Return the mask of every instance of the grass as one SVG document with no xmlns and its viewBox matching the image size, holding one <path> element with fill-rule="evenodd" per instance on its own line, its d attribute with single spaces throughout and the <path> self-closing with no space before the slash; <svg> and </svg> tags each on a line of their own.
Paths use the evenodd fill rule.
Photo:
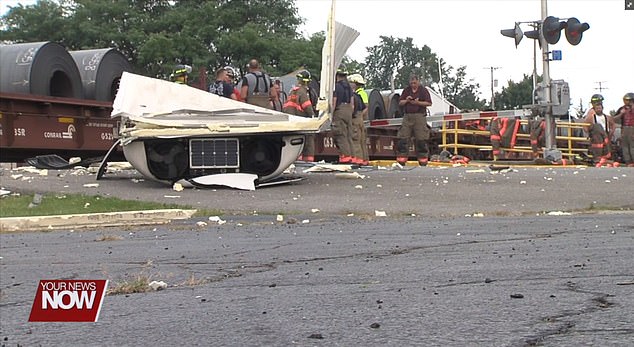
<svg viewBox="0 0 634 347">
<path fill-rule="evenodd" d="M 41 196 L 41 202 L 37 205 L 33 206 L 34 194 L 27 195 L 16 195 L 6 196 L 0 199 L 0 218 L 9 217 L 14 217 L 37 216 L 109 212 L 166 209 L 194 209 L 193 207 L 180 205 L 130 200 L 124 200 L 112 197 L 92 196 L 80 194 L 45 194 Z M 223 215 L 218 211 L 197 209 L 196 216 L 217 215 Z"/>
<path fill-rule="evenodd" d="M 149 283 L 152 281 L 148 275 L 139 274 L 130 279 L 118 283 L 107 291 L 107 295 L 118 295 L 123 294 L 142 293 L 150 291 Z"/>
</svg>

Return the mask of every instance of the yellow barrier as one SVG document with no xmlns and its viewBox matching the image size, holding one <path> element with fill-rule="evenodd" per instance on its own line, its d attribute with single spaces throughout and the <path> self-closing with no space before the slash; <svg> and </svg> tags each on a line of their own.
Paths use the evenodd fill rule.
<svg viewBox="0 0 634 347">
<path fill-rule="evenodd" d="M 490 131 L 486 130 L 466 129 L 459 127 L 469 122 L 464 120 L 450 120 L 446 121 L 442 121 L 441 132 L 442 143 L 438 145 L 441 149 L 451 151 L 455 155 L 459 154 L 459 149 L 477 149 L 481 151 L 491 151 L 492 147 L 490 139 Z M 589 141 L 587 137 L 582 137 L 574 136 L 574 130 L 578 129 L 582 130 L 590 124 L 584 123 L 560 122 L 556 121 L 556 125 L 555 134 L 566 134 L 564 135 L 556 135 L 555 138 L 558 143 L 565 142 L 566 146 L 562 148 L 562 155 L 569 156 L 575 156 L 581 153 L 587 153 Z M 501 148 L 504 152 L 533 153 L 530 143 L 530 134 L 520 132 L 528 129 L 529 120 L 520 120 L 520 127 L 516 136 L 517 140 L 528 141 L 528 146 L 517 145 L 512 148 Z M 466 134 L 477 138 L 477 144 L 461 142 Z M 482 118 L 479 120 L 489 122 L 492 118 Z M 448 124 L 453 123 L 453 127 L 449 128 Z M 539 153 L 542 153 L 541 148 Z"/>
</svg>

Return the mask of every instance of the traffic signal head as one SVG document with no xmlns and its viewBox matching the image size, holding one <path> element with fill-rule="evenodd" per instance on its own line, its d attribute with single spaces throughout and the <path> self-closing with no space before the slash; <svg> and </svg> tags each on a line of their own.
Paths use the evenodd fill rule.
<svg viewBox="0 0 634 347">
<path fill-rule="evenodd" d="M 567 41 L 572 45 L 576 45 L 580 43 L 582 36 L 583 32 L 589 29 L 589 23 L 580 23 L 577 18 L 571 17 L 573 18 L 569 18 L 566 24 L 566 28 L 565 33 Z"/>
<path fill-rule="evenodd" d="M 515 23 L 515 25 L 514 29 L 505 29 L 501 30 L 501 34 L 504 36 L 514 38 L 516 47 L 517 47 L 523 36 L 522 30 L 521 29 L 518 23 Z"/>
<path fill-rule="evenodd" d="M 560 22 L 558 17 L 549 16 L 543 20 L 542 27 L 541 26 L 542 33 L 546 42 L 550 44 L 556 44 L 560 38 L 561 30 L 566 27 L 566 22 Z"/>
</svg>

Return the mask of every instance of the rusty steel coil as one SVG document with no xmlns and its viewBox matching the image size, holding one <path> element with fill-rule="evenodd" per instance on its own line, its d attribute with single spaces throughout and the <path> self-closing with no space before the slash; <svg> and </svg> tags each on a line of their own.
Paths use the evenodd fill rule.
<svg viewBox="0 0 634 347">
<path fill-rule="evenodd" d="M 80 74 L 72 57 L 62 45 L 52 42 L 37 42 L 33 43 L 26 43 L 6 45 L 0 45 L 0 88 L 1 92 L 43 95 L 49 96 L 75 98 L 79 99 L 83 98 L 83 91 Z"/>
<path fill-rule="evenodd" d="M 401 117 L 399 104 L 400 94 L 395 92 L 389 92 L 382 95 L 386 101 L 386 108 L 387 118 L 399 118 Z"/>
<path fill-rule="evenodd" d="M 367 89 L 365 90 L 368 95 L 368 120 L 380 119 L 386 119 L 386 111 L 384 101 L 382 95 L 378 89 Z"/>
<path fill-rule="evenodd" d="M 101 49 L 97 49 L 74 51 L 69 52 L 76 64 L 78 68 L 83 88 L 84 96 L 87 99 L 103 101 L 113 101 L 117 92 L 121 76 L 124 71 L 131 71 L 132 68 L 125 56 L 113 48 L 105 48 Z"/>
</svg>

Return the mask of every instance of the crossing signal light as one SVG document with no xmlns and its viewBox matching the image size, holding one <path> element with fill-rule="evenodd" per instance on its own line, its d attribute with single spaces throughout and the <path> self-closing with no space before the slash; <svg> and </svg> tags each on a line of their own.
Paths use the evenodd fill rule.
<svg viewBox="0 0 634 347">
<path fill-rule="evenodd" d="M 589 23 L 580 23 L 577 18 L 572 17 L 567 20 L 566 24 L 566 28 L 565 33 L 567 41 L 572 45 L 576 45 L 580 43 L 583 33 L 590 28 Z"/>
<path fill-rule="evenodd" d="M 561 30 L 568 26 L 566 22 L 560 22 L 558 17 L 549 16 L 544 19 L 543 23 L 541 28 L 543 36 L 546 42 L 550 44 L 555 44 L 560 40 Z"/>
<path fill-rule="evenodd" d="M 515 23 L 515 25 L 514 29 L 505 29 L 501 30 L 501 34 L 504 36 L 514 38 L 516 47 L 517 47 L 521 40 L 522 40 L 523 34 L 523 33 L 518 23 Z"/>
</svg>

